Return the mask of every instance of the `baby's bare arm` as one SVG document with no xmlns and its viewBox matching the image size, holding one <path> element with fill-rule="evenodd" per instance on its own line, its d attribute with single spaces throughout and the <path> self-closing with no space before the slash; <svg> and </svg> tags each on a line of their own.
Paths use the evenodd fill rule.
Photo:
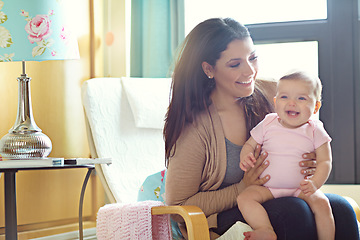
<svg viewBox="0 0 360 240">
<path fill-rule="evenodd" d="M 332 158 L 331 147 L 329 142 L 322 144 L 317 150 L 316 148 L 316 157 L 317 165 L 315 173 L 311 179 L 302 181 L 300 188 L 304 193 L 306 195 L 310 195 L 316 191 L 318 189 L 325 183 L 328 178 L 331 171 L 332 165 Z"/>
</svg>

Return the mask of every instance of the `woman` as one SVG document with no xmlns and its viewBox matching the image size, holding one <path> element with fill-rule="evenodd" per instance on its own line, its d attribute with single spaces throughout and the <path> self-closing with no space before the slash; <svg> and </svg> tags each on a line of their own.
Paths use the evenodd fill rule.
<svg viewBox="0 0 360 240">
<path fill-rule="evenodd" d="M 231 19 L 209 19 L 196 26 L 186 38 L 174 68 L 171 101 L 168 111 L 164 129 L 167 172 L 166 183 L 166 201 L 168 205 L 195 205 L 201 208 L 207 217 L 212 240 L 222 234 L 236 222 L 244 220 L 236 205 L 236 198 L 247 186 L 264 184 L 271 176 L 259 177 L 268 164 L 265 153 L 257 157 L 256 166 L 244 174 L 239 167 L 239 154 L 242 146 L 249 136 L 249 132 L 265 115 L 273 110 L 269 100 L 275 95 L 273 83 L 256 80 L 258 69 L 258 60 L 252 40 L 246 27 Z M 316 239 L 316 229 L 312 212 L 302 199 L 288 197 L 271 200 L 263 204 L 279 239 Z M 328 196 L 334 212 L 337 239 L 359 239 L 355 215 L 351 207 L 342 197 L 332 194 Z M 302 173 L 307 176 L 313 174 L 316 165 L 314 153 L 304 155 L 304 160 L 300 165 L 309 168 Z M 176 218 L 183 233 L 187 233 L 180 219 Z M 261 147 L 257 146 L 257 156 Z"/>
</svg>

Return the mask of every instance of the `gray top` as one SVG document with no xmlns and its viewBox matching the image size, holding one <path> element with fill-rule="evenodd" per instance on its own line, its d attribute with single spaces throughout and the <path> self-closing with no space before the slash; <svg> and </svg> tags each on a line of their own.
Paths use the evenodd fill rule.
<svg viewBox="0 0 360 240">
<path fill-rule="evenodd" d="M 223 182 L 219 188 L 223 188 L 235 183 L 238 183 L 243 178 L 244 172 L 240 169 L 239 165 L 240 161 L 240 154 L 242 147 L 231 142 L 226 138 L 225 137 L 226 151 L 227 162 L 226 173 Z"/>
</svg>

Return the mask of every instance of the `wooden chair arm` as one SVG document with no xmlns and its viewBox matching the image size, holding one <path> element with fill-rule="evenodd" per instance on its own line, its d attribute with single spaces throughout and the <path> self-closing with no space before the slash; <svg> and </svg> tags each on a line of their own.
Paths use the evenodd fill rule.
<svg viewBox="0 0 360 240">
<path fill-rule="evenodd" d="M 209 231 L 207 220 L 204 214 L 200 208 L 196 206 L 160 206 L 158 207 L 152 207 L 151 211 L 152 215 L 173 214 L 177 214 L 181 216 L 184 220 L 187 228 L 187 232 L 189 240 L 210 240 Z"/>
</svg>

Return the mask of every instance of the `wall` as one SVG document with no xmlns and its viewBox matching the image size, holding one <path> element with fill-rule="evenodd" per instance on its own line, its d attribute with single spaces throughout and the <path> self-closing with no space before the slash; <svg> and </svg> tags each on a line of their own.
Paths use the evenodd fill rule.
<svg viewBox="0 0 360 240">
<path fill-rule="evenodd" d="M 104 72 L 104 76 L 109 77 L 120 77 L 128 75 L 128 57 L 130 49 L 129 48 L 130 30 L 127 26 L 127 22 L 130 17 L 130 11 L 129 7 L 130 1 L 122 0 L 106 0 L 103 4 L 103 27 L 99 26 L 95 26 L 99 35 L 103 39 L 102 42 L 101 49 L 103 54 Z"/>
</svg>

